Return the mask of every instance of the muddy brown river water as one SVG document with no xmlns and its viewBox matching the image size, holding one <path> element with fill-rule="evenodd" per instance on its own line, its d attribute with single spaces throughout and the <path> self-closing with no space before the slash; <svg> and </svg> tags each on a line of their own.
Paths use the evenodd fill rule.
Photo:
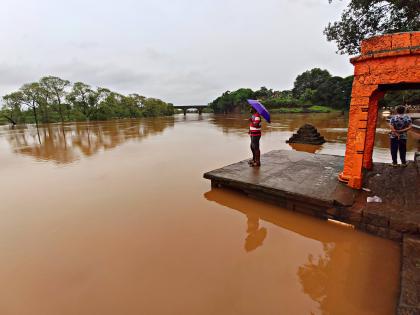
<svg viewBox="0 0 420 315">
<path fill-rule="evenodd" d="M 210 183 L 201 177 L 204 172 L 249 157 L 246 116 L 231 117 L 189 114 L 165 118 L 42 126 L 39 136 L 33 126 L 11 128 L 0 126 L 0 314 L 10 315 L 175 314 L 253 314 L 394 314 L 399 291 L 400 248 L 398 244 L 362 233 L 345 226 L 298 214 L 222 189 L 211 190 Z M 285 149 L 344 155 L 347 118 L 336 113 L 312 115 L 293 114 L 275 116 L 271 125 L 263 127 L 262 150 Z M 318 147 L 285 144 L 285 140 L 305 122 L 313 123 L 330 142 Z M 379 124 L 374 159 L 378 161 L 389 161 L 386 123 L 383 118 Z M 409 141 L 410 160 L 418 144 L 412 136 Z"/>
</svg>

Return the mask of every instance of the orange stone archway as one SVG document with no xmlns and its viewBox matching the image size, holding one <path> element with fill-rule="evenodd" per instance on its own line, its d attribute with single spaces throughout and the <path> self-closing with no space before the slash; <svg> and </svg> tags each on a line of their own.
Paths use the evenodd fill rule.
<svg viewBox="0 0 420 315">
<path fill-rule="evenodd" d="M 362 42 L 361 49 L 362 54 L 350 60 L 355 67 L 349 117 L 349 122 L 343 172 L 339 176 L 339 180 L 347 183 L 349 187 L 360 189 L 362 184 L 362 168 L 372 169 L 372 157 L 378 113 L 378 102 L 388 90 L 399 90 L 415 88 L 420 89 L 420 32 L 406 32 L 373 37 Z"/>
</svg>

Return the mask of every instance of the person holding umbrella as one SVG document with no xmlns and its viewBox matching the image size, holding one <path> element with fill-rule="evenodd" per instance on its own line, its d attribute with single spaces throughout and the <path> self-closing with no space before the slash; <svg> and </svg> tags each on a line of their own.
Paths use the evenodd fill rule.
<svg viewBox="0 0 420 315">
<path fill-rule="evenodd" d="M 261 165 L 260 158 L 260 149 L 261 127 L 261 115 L 270 123 L 270 114 L 261 103 L 255 100 L 248 100 L 248 102 L 251 106 L 250 110 L 251 116 L 249 119 L 250 123 L 249 128 L 249 133 L 251 140 L 251 144 L 250 146 L 252 154 L 252 159 L 248 162 L 251 167 L 258 167 Z"/>
</svg>

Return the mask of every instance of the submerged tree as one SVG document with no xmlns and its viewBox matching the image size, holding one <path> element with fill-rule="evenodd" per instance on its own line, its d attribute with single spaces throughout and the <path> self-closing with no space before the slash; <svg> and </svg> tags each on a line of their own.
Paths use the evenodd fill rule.
<svg viewBox="0 0 420 315">
<path fill-rule="evenodd" d="M 56 105 L 60 116 L 61 122 L 65 121 L 64 120 L 63 113 L 63 106 L 62 104 L 67 92 L 65 90 L 70 84 L 69 80 L 64 80 L 58 77 L 52 76 L 48 76 L 40 79 L 40 84 L 48 94 L 53 101 L 53 105 Z"/>
<path fill-rule="evenodd" d="M 143 96 L 135 93 L 132 93 L 123 99 L 125 106 L 128 110 L 130 116 L 128 117 L 132 118 L 139 117 L 142 115 L 141 109 L 144 107 L 144 102 L 146 98 L 146 97 Z"/>
<path fill-rule="evenodd" d="M 328 41 L 335 41 L 337 44 L 338 52 L 342 54 L 348 53 L 352 55 L 360 52 L 360 44 L 362 40 L 372 36 L 388 33 L 399 32 L 416 31 L 420 30 L 420 0 L 351 0 L 348 6 L 342 13 L 341 20 L 328 24 L 324 31 Z M 333 1 L 329 0 L 330 4 Z"/>
<path fill-rule="evenodd" d="M 107 89 L 101 88 L 94 90 L 88 85 L 81 82 L 74 83 L 72 91 L 67 95 L 67 100 L 73 104 L 75 108 L 79 110 L 84 115 L 87 120 L 90 120 L 96 113 L 99 103 L 111 93 L 111 91 Z"/>
<path fill-rule="evenodd" d="M 38 122 L 41 121 L 46 123 L 59 121 L 64 122 L 65 116 L 67 121 L 94 120 L 104 120 L 126 118 L 136 118 L 148 116 L 157 116 L 172 115 L 174 111 L 173 105 L 158 99 L 145 97 L 135 93 L 126 96 L 105 88 L 94 88 L 82 82 L 77 82 L 72 85 L 68 80 L 64 80 L 55 76 L 44 76 L 37 82 L 25 84 L 17 91 L 3 96 L 0 112 L 0 123 L 9 122 L 13 124 L 22 123 L 32 123 L 34 120 L 38 127 Z"/>
<path fill-rule="evenodd" d="M 174 109 L 172 104 L 169 104 L 164 102 L 159 99 L 152 98 L 148 98 L 143 101 L 144 105 L 142 109 L 144 117 L 155 117 L 161 115 L 167 116 L 175 114 L 174 113 Z"/>
<path fill-rule="evenodd" d="M 18 91 L 17 92 L 13 92 L 4 96 L 3 97 L 4 106 L 1 112 L 2 116 L 4 116 L 8 121 L 14 125 L 24 122 L 24 119 L 22 113 L 22 104 L 23 96 L 22 92 Z"/>
<path fill-rule="evenodd" d="M 36 82 L 32 83 L 30 83 L 26 84 L 21 87 L 20 91 L 22 94 L 22 104 L 23 104 L 29 107 L 33 112 L 36 125 L 37 129 L 38 127 L 38 117 L 37 108 L 39 108 L 40 102 L 40 96 L 42 92 L 41 89 L 40 84 Z"/>
</svg>

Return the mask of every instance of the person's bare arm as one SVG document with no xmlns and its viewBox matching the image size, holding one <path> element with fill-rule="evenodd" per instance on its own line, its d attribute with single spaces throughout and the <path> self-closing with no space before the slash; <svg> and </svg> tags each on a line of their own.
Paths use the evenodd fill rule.
<svg viewBox="0 0 420 315">
<path fill-rule="evenodd" d="M 399 137 L 399 133 L 398 132 L 394 127 L 392 124 L 389 124 L 391 131 L 391 133 L 395 135 L 397 137 Z"/>
<path fill-rule="evenodd" d="M 389 124 L 390 128 L 392 132 L 396 132 L 396 131 L 393 125 L 391 124 Z"/>
<path fill-rule="evenodd" d="M 407 131 L 411 129 L 412 128 L 412 124 L 410 122 L 409 126 L 403 129 L 397 131 L 398 133 L 402 133 Z"/>
</svg>

